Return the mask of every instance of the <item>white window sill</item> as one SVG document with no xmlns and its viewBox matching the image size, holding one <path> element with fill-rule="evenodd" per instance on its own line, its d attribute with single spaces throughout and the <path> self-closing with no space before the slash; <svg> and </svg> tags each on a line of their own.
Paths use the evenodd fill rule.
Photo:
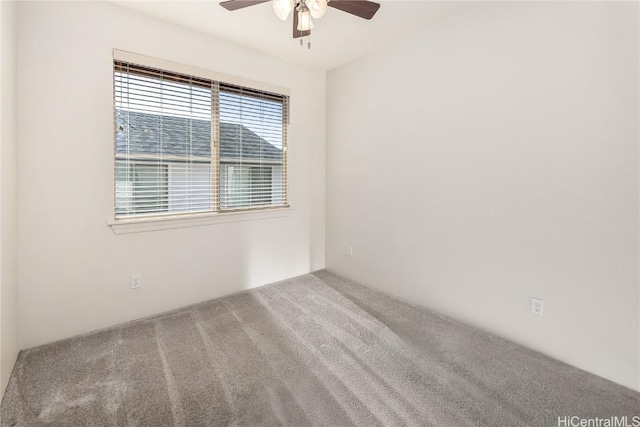
<svg viewBox="0 0 640 427">
<path fill-rule="evenodd" d="M 171 216 L 108 221 L 108 225 L 116 235 L 123 234 L 136 233 L 170 229 L 194 227 L 225 223 L 258 220 L 290 216 L 293 210 L 289 207 L 282 208 L 266 209 L 262 210 L 213 213 L 194 214 L 181 216 Z"/>
</svg>

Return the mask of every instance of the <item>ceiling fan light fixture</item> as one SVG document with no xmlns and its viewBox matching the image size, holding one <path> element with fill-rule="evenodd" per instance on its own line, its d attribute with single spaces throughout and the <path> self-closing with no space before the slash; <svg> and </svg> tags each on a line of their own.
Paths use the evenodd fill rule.
<svg viewBox="0 0 640 427">
<path fill-rule="evenodd" d="M 314 27 L 312 20 L 321 18 L 326 12 L 328 7 L 368 20 L 372 19 L 374 15 L 379 11 L 380 4 L 373 1 L 365 0 L 223 0 L 218 4 L 229 11 L 234 11 L 248 7 L 265 3 L 271 2 L 274 12 L 279 19 L 286 21 L 289 15 L 293 12 L 293 30 L 292 35 L 294 39 L 300 39 L 301 46 L 303 43 L 303 38 L 307 37 L 307 47 L 310 48 L 310 41 L 311 31 Z"/>
<path fill-rule="evenodd" d="M 327 7 L 327 0 L 306 0 L 305 3 L 306 3 L 312 17 L 316 19 L 320 18 L 326 13 Z"/>
<path fill-rule="evenodd" d="M 311 19 L 311 15 L 309 11 L 310 10 L 304 10 L 298 11 L 298 23 L 297 30 L 300 31 L 308 31 L 314 28 L 314 25 Z"/>
<path fill-rule="evenodd" d="M 289 14 L 293 10 L 294 6 L 293 0 L 272 0 L 272 4 L 274 12 L 278 18 L 284 21 L 286 20 Z"/>
</svg>

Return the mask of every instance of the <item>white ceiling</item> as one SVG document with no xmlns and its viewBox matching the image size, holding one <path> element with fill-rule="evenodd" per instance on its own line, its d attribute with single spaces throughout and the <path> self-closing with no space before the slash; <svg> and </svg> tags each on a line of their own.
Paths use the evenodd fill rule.
<svg viewBox="0 0 640 427">
<path fill-rule="evenodd" d="M 381 1 L 381 7 L 374 18 L 368 21 L 332 8 L 321 18 L 313 21 L 315 25 L 311 38 L 312 50 L 300 46 L 299 41 L 292 38 L 292 16 L 285 22 L 279 20 L 273 12 L 271 2 L 265 3 L 230 12 L 219 6 L 220 0 L 200 1 L 113 1 L 118 5 L 222 39 L 226 40 L 311 67 L 328 70 L 406 38 L 419 29 L 429 26 L 460 9 L 464 5 L 459 2 L 423 1 Z"/>
</svg>

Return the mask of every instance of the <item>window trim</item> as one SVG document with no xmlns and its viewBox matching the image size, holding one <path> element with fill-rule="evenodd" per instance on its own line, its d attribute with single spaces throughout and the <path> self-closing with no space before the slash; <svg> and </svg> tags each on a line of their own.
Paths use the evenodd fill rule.
<svg viewBox="0 0 640 427">
<path fill-rule="evenodd" d="M 291 216 L 295 210 L 289 206 L 277 206 L 279 207 L 268 208 L 238 209 L 219 212 L 193 213 L 170 215 L 139 217 L 131 219 L 112 219 L 106 222 L 115 235 L 182 228 L 186 228 L 234 222 L 250 221 L 286 217 Z"/>
<path fill-rule="evenodd" d="M 160 69 L 180 74 L 184 74 L 233 85 L 238 86 L 242 86 L 261 91 L 270 92 L 286 96 L 292 95 L 290 89 L 279 86 L 225 74 L 209 70 L 155 58 L 115 49 L 113 51 L 113 60 L 133 63 L 143 66 Z"/>
<path fill-rule="evenodd" d="M 116 218 L 116 214 L 113 204 L 107 224 L 115 234 L 123 234 L 199 226 L 242 221 L 276 218 L 290 216 L 293 212 L 290 203 L 291 192 L 289 187 L 286 204 L 272 207 L 261 206 L 253 208 L 247 207 L 219 210 L 214 212 L 166 214 L 159 215 L 155 214 L 145 215 L 129 218 Z M 292 95 L 290 89 L 279 86 L 178 63 L 121 50 L 113 49 L 113 61 L 119 61 L 128 62 L 172 72 L 200 77 L 220 83 L 246 87 L 258 90 L 288 96 Z M 284 171 L 283 180 L 289 183 L 289 147 L 287 143 L 283 167 Z M 219 198 L 220 184 L 215 182 L 213 191 L 217 192 Z M 111 164 L 115 164 L 117 154 L 114 149 Z M 115 186 L 112 185 L 112 197 L 115 201 Z M 218 156 L 216 143 L 216 148 L 214 155 Z M 113 182 L 115 182 L 115 167 L 114 171 Z"/>
</svg>

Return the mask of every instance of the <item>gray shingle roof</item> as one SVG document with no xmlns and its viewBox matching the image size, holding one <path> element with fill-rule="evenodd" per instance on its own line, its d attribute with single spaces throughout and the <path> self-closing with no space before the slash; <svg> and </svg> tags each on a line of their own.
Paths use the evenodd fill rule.
<svg viewBox="0 0 640 427">
<path fill-rule="evenodd" d="M 210 121 L 193 119 L 171 116 L 164 116 L 130 111 L 116 110 L 116 153 L 127 153 L 127 125 L 129 121 L 129 154 L 158 154 L 160 147 L 164 155 L 189 156 L 188 135 L 191 135 L 190 155 L 206 157 L 210 157 L 211 153 L 210 147 L 211 133 Z M 221 161 L 237 158 L 278 160 L 282 159 L 282 151 L 243 125 L 220 122 L 220 153 Z"/>
</svg>

